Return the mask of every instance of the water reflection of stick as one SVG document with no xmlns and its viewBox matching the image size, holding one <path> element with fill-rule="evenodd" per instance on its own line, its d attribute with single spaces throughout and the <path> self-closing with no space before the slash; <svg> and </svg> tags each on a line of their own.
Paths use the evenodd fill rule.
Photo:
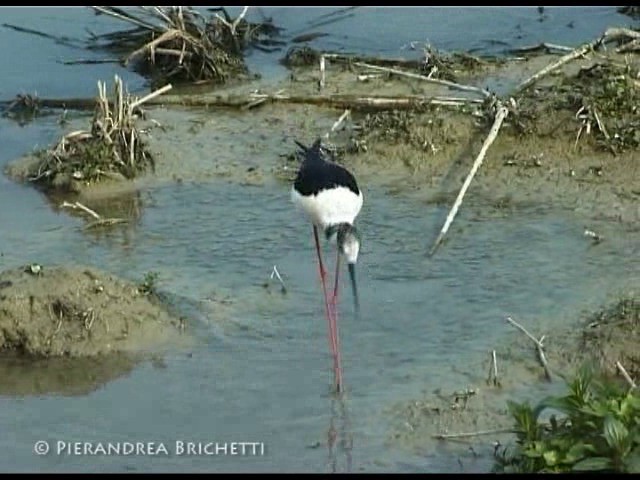
<svg viewBox="0 0 640 480">
<path fill-rule="evenodd" d="M 630 385 L 631 389 L 635 389 L 637 386 L 636 384 L 622 365 L 619 361 L 616 361 L 616 366 L 627 382 Z"/>
<path fill-rule="evenodd" d="M 507 317 L 507 321 L 514 326 L 519 329 L 529 338 L 535 343 L 537 350 L 539 360 L 545 371 L 545 376 L 548 381 L 551 381 L 551 375 L 547 360 L 546 359 L 543 348 L 544 348 L 543 341 L 545 337 L 544 335 L 538 340 L 532 335 L 521 325 L 514 321 L 511 317 Z"/>
<path fill-rule="evenodd" d="M 505 106 L 500 106 L 497 113 L 492 127 L 463 185 L 450 212 L 447 217 L 445 223 L 440 232 L 429 254 L 432 255 L 438 247 L 446 234 L 463 200 L 465 194 L 472 180 L 483 161 L 488 149 L 495 139 L 505 118 L 508 114 L 508 110 Z"/>
<path fill-rule="evenodd" d="M 90 229 L 99 226 L 105 226 L 117 224 L 122 223 L 126 223 L 127 220 L 120 218 L 104 218 L 96 212 L 79 202 L 70 203 L 64 200 L 60 207 L 63 208 L 68 208 L 77 209 L 81 210 L 95 218 L 95 221 L 89 222 L 85 227 L 85 229 Z"/>
</svg>

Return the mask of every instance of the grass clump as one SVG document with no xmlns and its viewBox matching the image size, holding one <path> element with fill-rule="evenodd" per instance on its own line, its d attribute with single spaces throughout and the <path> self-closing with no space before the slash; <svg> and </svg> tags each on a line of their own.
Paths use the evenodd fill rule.
<svg viewBox="0 0 640 480">
<path fill-rule="evenodd" d="M 125 92 L 120 78 L 116 75 L 114 85 L 114 95 L 111 101 L 107 98 L 105 82 L 98 82 L 99 95 L 89 131 L 79 130 L 64 135 L 53 148 L 38 152 L 39 161 L 28 180 L 44 186 L 55 189 L 69 189 L 73 182 L 90 183 L 97 182 L 104 178 L 131 179 L 155 164 L 136 126 L 138 102 Z"/>
</svg>

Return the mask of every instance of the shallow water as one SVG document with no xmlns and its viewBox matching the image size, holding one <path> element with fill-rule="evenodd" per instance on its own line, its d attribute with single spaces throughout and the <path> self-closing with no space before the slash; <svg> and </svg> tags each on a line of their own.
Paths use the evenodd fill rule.
<svg viewBox="0 0 640 480">
<path fill-rule="evenodd" d="M 445 243 L 433 259 L 424 255 L 445 218 L 447 208 L 428 206 L 408 196 L 388 195 L 380 188 L 364 186 L 365 205 L 359 221 L 364 236 L 358 273 L 363 318 L 354 321 L 349 288 L 342 289 L 341 338 L 347 395 L 344 404 L 331 399 L 331 365 L 310 227 L 291 209 L 288 185 L 276 182 L 250 187 L 216 178 L 167 184 L 141 191 L 142 213 L 138 221 L 100 236 L 84 234 L 81 220 L 53 210 L 42 194 L 0 178 L 0 261 L 3 268 L 23 263 L 89 263 L 136 281 L 151 270 L 160 273 L 158 285 L 185 312 L 195 343 L 169 352 L 161 363 L 146 363 L 88 393 L 70 395 L 0 396 L 0 446 L 6 471 L 374 471 L 460 471 L 456 456 L 427 443 L 422 455 L 388 443 L 390 405 L 434 389 L 453 390 L 472 384 L 485 375 L 476 366 L 487 351 L 509 338 L 504 315 L 514 315 L 535 329 L 573 321 L 577 312 L 604 301 L 638 274 L 638 239 L 605 224 L 599 226 L 607 241 L 595 247 L 584 238 L 581 221 L 553 208 L 525 207 L 500 215 L 486 213 L 484 208 L 465 203 Z M 498 18 L 490 32 L 511 44 L 531 44 L 543 39 L 559 43 L 588 40 L 619 17 L 611 8 L 550 10 L 548 21 L 538 22 L 534 8 L 507 13 L 458 11 L 446 30 L 438 20 L 441 10 L 424 9 L 438 28 L 429 33 L 429 41 L 443 48 L 474 48 L 491 38 L 481 15 Z M 35 54 L 17 77 L 8 74 L 1 94 L 11 97 L 25 82 L 45 96 L 89 94 L 105 70 L 88 66 L 59 68 L 69 83 L 33 76 L 34 67 L 62 54 L 50 42 L 11 32 L 13 42 Z M 367 42 L 372 23 L 379 26 L 381 11 L 369 9 L 325 28 L 334 35 L 321 39 L 331 47 L 393 53 L 423 29 L 423 22 L 404 12 L 395 17 L 406 28 L 384 30 L 376 43 Z M 0 117 L 0 166 L 60 134 L 55 119 L 49 117 L 23 127 Z M 155 455 L 81 455 L 55 454 L 59 442 L 155 442 L 168 448 Z M 264 455 L 176 455 L 176 440 L 200 442 L 263 442 Z M 60 21 L 59 9 L 32 17 L 18 12 L 5 21 L 50 30 Z M 304 16 L 280 9 L 272 13 L 293 31 L 308 29 L 306 22 L 320 15 L 320 9 Z M 275 264 L 289 291 L 283 296 L 275 283 L 263 288 Z M 327 445 L 331 425 L 347 444 L 330 452 Z M 568 18 L 576 21 L 568 36 L 544 37 L 545 28 L 557 33 Z M 36 457 L 32 449 L 36 440 L 48 440 L 54 453 Z M 479 24 L 463 45 L 454 30 Z M 530 34 L 518 40 L 513 32 L 519 22 Z M 93 16 L 73 10 L 75 16 L 98 23 Z M 182 161 L 195 161 L 196 152 L 188 151 Z M 483 469 L 486 465 L 474 464 L 467 469 Z"/>
</svg>

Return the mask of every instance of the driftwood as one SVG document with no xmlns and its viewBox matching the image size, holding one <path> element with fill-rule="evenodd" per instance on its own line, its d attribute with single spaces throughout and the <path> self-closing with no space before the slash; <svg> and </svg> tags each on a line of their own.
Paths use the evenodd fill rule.
<svg viewBox="0 0 640 480">
<path fill-rule="evenodd" d="M 636 40 L 640 38 L 640 32 L 625 28 L 608 28 L 602 36 L 586 44 L 584 44 L 565 55 L 555 62 L 545 67 L 538 72 L 527 79 L 517 86 L 516 91 L 520 92 L 533 84 L 543 77 L 565 64 L 577 58 L 579 58 L 607 43 L 624 39 L 629 39 Z"/>
<path fill-rule="evenodd" d="M 502 124 L 508 113 L 508 109 L 504 106 L 500 106 L 495 116 L 493 125 L 471 169 L 462 186 L 452 208 L 448 215 L 444 224 L 429 254 L 433 255 L 445 236 L 463 200 L 465 194 L 472 180 L 482 163 L 488 149 L 496 138 Z"/>
<path fill-rule="evenodd" d="M 510 317 L 507 317 L 507 321 L 514 326 L 520 330 L 530 339 L 535 343 L 538 355 L 538 358 L 545 371 L 545 376 L 548 381 L 552 381 L 551 373 L 544 352 L 544 348 L 543 341 L 546 336 L 542 336 L 539 340 L 532 335 L 522 326 L 516 322 Z"/>
<path fill-rule="evenodd" d="M 279 92 L 273 94 L 219 95 L 204 97 L 187 97 L 171 96 L 155 98 L 165 90 L 159 89 L 160 93 L 156 93 L 145 101 L 145 105 L 173 105 L 197 108 L 237 108 L 244 109 L 271 102 L 276 103 L 304 104 L 354 110 L 416 109 L 432 105 L 457 107 L 465 105 L 479 105 L 483 100 L 441 96 L 429 97 L 414 95 L 410 95 L 394 97 L 388 96 L 329 95 L 290 95 Z M 96 103 L 96 98 L 68 98 L 64 99 L 46 98 L 34 99 L 39 108 L 78 110 L 94 110 Z M 16 104 L 15 100 L 0 101 L 0 108 L 7 110 Z"/>
</svg>

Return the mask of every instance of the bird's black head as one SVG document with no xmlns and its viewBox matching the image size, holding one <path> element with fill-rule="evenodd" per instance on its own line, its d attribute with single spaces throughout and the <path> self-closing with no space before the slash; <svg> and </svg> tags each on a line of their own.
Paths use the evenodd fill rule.
<svg viewBox="0 0 640 480">
<path fill-rule="evenodd" d="M 353 291 L 356 315 L 359 315 L 359 304 L 355 272 L 355 266 L 358 257 L 360 246 L 360 235 L 356 227 L 348 223 L 341 223 L 328 227 L 325 231 L 326 236 L 329 241 L 335 241 L 340 252 L 345 258 L 347 262 Z"/>
<path fill-rule="evenodd" d="M 296 140 L 294 140 L 300 149 L 299 152 L 303 160 L 313 161 L 325 159 L 326 150 L 323 149 L 322 146 L 321 138 L 318 138 L 309 148 Z"/>
<path fill-rule="evenodd" d="M 336 243 L 339 250 L 344 256 L 348 264 L 356 264 L 360 247 L 360 234 L 356 227 L 348 223 L 341 223 L 339 224 L 330 226 L 325 230 L 325 234 L 328 240 Z"/>
</svg>

